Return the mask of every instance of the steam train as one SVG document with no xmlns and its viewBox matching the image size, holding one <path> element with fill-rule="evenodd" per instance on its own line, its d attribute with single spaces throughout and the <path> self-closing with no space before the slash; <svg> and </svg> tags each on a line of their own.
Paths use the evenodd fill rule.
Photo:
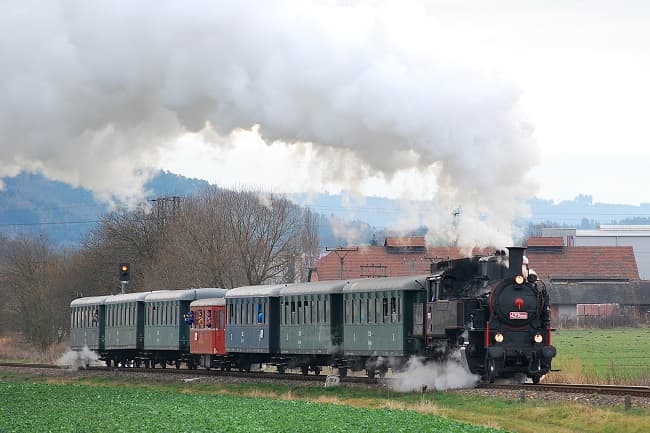
<svg viewBox="0 0 650 433">
<path fill-rule="evenodd" d="M 214 288 L 171 290 L 79 298 L 71 302 L 71 348 L 79 351 L 85 346 L 97 352 L 108 365 L 160 367 L 179 366 L 249 370 L 259 364 L 274 365 L 280 373 L 292 368 L 319 374 L 323 366 L 334 367 L 342 377 L 350 371 L 364 371 L 371 377 L 404 367 L 411 357 L 440 360 L 459 352 L 469 371 L 488 381 L 523 373 L 537 383 L 549 370 L 556 351 L 551 342 L 549 298 L 544 285 L 524 263 L 524 248 L 511 247 L 508 256 L 502 250 L 490 256 L 443 261 L 434 265 L 431 273 L 426 275 L 240 287 L 229 290 Z"/>
</svg>

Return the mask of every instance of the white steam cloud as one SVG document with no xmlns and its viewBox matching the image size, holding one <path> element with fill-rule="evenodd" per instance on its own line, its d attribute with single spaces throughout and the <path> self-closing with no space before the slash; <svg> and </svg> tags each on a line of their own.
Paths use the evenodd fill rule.
<svg viewBox="0 0 650 433">
<path fill-rule="evenodd" d="M 427 390 L 441 390 L 471 388 L 475 386 L 479 382 L 480 377 L 469 372 L 467 368 L 457 359 L 450 359 L 439 362 L 431 362 L 424 363 L 421 358 L 411 357 L 407 363 L 406 370 L 398 377 L 388 383 L 392 389 L 403 392 L 414 391 L 421 391 L 423 386 L 427 386 Z"/>
<path fill-rule="evenodd" d="M 507 244 L 511 238 L 510 224 L 532 192 L 526 176 L 536 153 L 530 138 L 530 128 L 518 112 L 518 90 L 477 65 L 478 41 L 461 42 L 419 2 L 355 2 L 249 1 L 227 2 L 189 1 L 14 1 L 4 2 L 0 22 L 4 34 L 0 41 L 0 177 L 26 170 L 91 189 L 104 201 L 142 198 L 143 185 L 157 165 L 160 152 L 189 132 L 202 132 L 206 140 L 256 128 L 266 142 L 311 143 L 313 156 L 325 168 L 319 173 L 324 183 L 333 178 L 354 190 L 362 178 L 370 175 L 388 178 L 405 169 L 436 173 L 440 214 L 432 219 L 447 220 L 452 209 L 462 205 L 464 225 L 483 224 L 465 242 L 476 244 Z M 442 231 L 432 236 L 448 240 L 456 237 Z M 216 139 L 214 146 L 224 146 L 222 139 Z"/>
<path fill-rule="evenodd" d="M 96 352 L 92 351 L 86 346 L 84 346 L 81 351 L 68 350 L 58 359 L 56 363 L 58 366 L 67 367 L 73 370 L 77 370 L 80 368 L 85 368 L 93 365 L 97 365 L 99 361 L 99 356 Z"/>
</svg>

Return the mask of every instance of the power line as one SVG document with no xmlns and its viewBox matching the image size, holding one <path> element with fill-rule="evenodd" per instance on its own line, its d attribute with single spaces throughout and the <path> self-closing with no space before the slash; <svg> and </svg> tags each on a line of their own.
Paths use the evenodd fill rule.
<svg viewBox="0 0 650 433">
<path fill-rule="evenodd" d="M 99 223 L 99 220 L 89 220 L 85 221 L 71 221 L 49 222 L 44 222 L 22 223 L 0 223 L 0 227 L 24 226 L 32 226 L 51 225 L 86 224 L 94 224 Z"/>
</svg>

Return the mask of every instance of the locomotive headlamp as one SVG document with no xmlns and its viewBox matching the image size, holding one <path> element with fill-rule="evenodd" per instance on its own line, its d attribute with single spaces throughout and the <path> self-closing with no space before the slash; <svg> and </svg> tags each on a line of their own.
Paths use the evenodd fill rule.
<svg viewBox="0 0 650 433">
<path fill-rule="evenodd" d="M 499 333 L 496 333 L 494 337 L 495 341 L 498 343 L 502 343 L 504 341 L 504 337 L 503 334 Z"/>
<path fill-rule="evenodd" d="M 534 338 L 534 342 L 537 343 L 542 343 L 543 339 L 543 336 L 540 334 L 535 334 Z"/>
<path fill-rule="evenodd" d="M 524 277 L 522 275 L 518 275 L 516 276 L 515 277 L 515 283 L 520 285 L 524 283 Z"/>
</svg>

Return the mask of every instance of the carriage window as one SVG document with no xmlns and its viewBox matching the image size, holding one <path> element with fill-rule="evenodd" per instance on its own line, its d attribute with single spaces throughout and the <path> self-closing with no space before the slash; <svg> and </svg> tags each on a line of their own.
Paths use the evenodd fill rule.
<svg viewBox="0 0 650 433">
<path fill-rule="evenodd" d="M 389 311 L 388 302 L 388 298 L 382 298 L 382 322 L 384 323 L 388 323 Z"/>
<path fill-rule="evenodd" d="M 347 323 L 351 323 L 351 307 L 352 301 L 353 300 L 349 299 L 345 301 L 345 322 Z"/>
<path fill-rule="evenodd" d="M 291 301 L 291 324 L 295 324 L 297 323 L 296 318 L 296 308 L 295 301 Z"/>
<path fill-rule="evenodd" d="M 391 322 L 394 323 L 398 321 L 397 310 L 397 304 L 396 299 L 395 297 L 391 297 L 391 304 L 390 302 L 391 310 Z"/>
<path fill-rule="evenodd" d="M 374 300 L 368 299 L 366 300 L 367 318 L 367 323 L 373 323 L 374 315 Z"/>
<path fill-rule="evenodd" d="M 309 301 L 304 301 L 304 311 L 305 311 L 304 315 L 304 319 L 306 324 L 310 324 L 312 320 L 311 309 Z"/>
<path fill-rule="evenodd" d="M 367 323 L 367 314 L 368 310 L 367 305 L 367 300 L 361 299 L 360 302 L 360 323 Z"/>
<path fill-rule="evenodd" d="M 257 319 L 257 323 L 259 324 L 263 324 L 264 322 L 265 316 L 263 308 L 263 304 L 259 303 L 256 306 Z"/>
<path fill-rule="evenodd" d="M 299 324 L 303 323 L 303 314 L 302 301 L 297 301 L 297 323 Z"/>
<path fill-rule="evenodd" d="M 324 318 L 323 322 L 326 323 L 330 322 L 329 321 L 329 316 L 328 303 L 327 299 L 324 299 L 323 304 Z"/>
</svg>

